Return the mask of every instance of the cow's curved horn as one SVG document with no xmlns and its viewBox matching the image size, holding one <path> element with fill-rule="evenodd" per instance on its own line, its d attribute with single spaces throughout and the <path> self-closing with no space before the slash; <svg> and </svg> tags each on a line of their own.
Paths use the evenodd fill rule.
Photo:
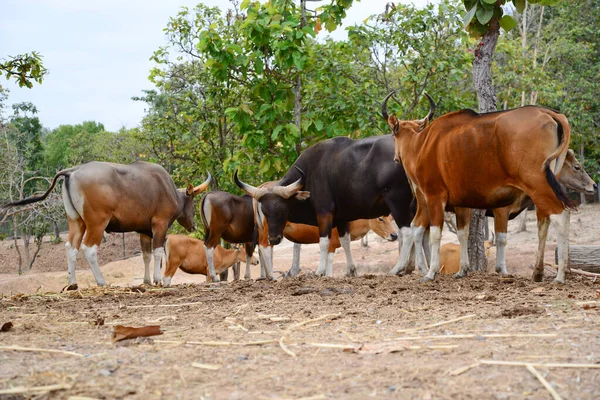
<svg viewBox="0 0 600 400">
<path fill-rule="evenodd" d="M 395 93 L 395 91 L 391 91 L 384 99 L 382 103 L 382 115 L 386 122 L 388 121 L 389 117 L 389 115 L 387 111 L 387 102 L 391 96 Z"/>
<path fill-rule="evenodd" d="M 257 188 L 251 185 L 245 183 L 238 178 L 238 170 L 236 170 L 234 174 L 234 181 L 238 187 L 248 194 L 249 195 L 253 197 L 255 197 L 256 194 L 258 190 Z"/>
<path fill-rule="evenodd" d="M 294 165 L 295 168 L 300 172 L 303 177 L 307 176 L 306 175 L 304 171 L 300 168 L 298 166 Z"/>
<path fill-rule="evenodd" d="M 301 178 L 294 182 L 286 186 L 275 186 L 273 189 L 273 193 L 278 195 L 286 199 L 287 199 L 293 196 L 302 188 L 303 184 L 302 182 L 303 178 Z"/>
<path fill-rule="evenodd" d="M 206 189 L 212 180 L 212 177 L 209 171 L 207 171 L 207 179 L 200 185 L 193 188 L 193 196 L 195 196 L 197 195 Z"/>
<path fill-rule="evenodd" d="M 431 96 L 429 94 L 425 93 L 424 93 L 427 98 L 428 98 L 430 106 L 430 109 L 426 117 L 420 120 L 417 121 L 421 123 L 422 123 L 426 121 L 431 121 L 432 116 L 433 117 L 436 107 L 435 103 Z"/>
</svg>

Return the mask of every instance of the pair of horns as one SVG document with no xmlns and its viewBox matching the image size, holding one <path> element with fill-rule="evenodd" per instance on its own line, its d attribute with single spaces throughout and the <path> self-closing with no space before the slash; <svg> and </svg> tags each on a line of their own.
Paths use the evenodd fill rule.
<svg viewBox="0 0 600 400">
<path fill-rule="evenodd" d="M 427 120 L 431 120 L 434 114 L 436 106 L 434 101 L 429 94 L 425 93 L 425 95 L 428 99 L 430 104 L 430 108 L 429 112 L 426 117 L 420 120 L 417 120 L 418 123 L 422 123 L 426 121 Z M 382 103 L 382 115 L 383 117 L 386 121 L 387 122 L 389 118 L 389 115 L 387 111 L 387 103 L 389 99 L 395 92 L 396 91 L 392 91 L 385 97 Z"/>
<path fill-rule="evenodd" d="M 190 184 L 187 188 L 185 193 L 189 196 L 195 196 L 199 194 L 205 190 L 208 186 L 212 180 L 212 176 L 211 176 L 210 172 L 207 171 L 207 178 L 201 185 L 194 187 Z"/>
<path fill-rule="evenodd" d="M 259 199 L 266 194 L 270 192 L 275 194 L 285 199 L 288 199 L 299 192 L 303 185 L 302 181 L 304 178 L 304 172 L 296 166 L 296 168 L 301 172 L 302 176 L 296 181 L 286 186 L 275 186 L 270 188 L 266 187 L 255 187 L 242 181 L 238 177 L 238 170 L 235 171 L 234 176 L 234 180 L 237 186 L 249 195 L 258 200 Z"/>
</svg>

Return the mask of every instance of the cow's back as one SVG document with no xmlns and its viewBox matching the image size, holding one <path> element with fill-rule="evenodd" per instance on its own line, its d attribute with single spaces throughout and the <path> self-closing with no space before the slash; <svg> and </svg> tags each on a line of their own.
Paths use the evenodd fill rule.
<svg viewBox="0 0 600 400">
<path fill-rule="evenodd" d="M 390 213 L 390 211 L 384 200 L 384 193 L 393 191 L 412 197 L 411 191 L 402 165 L 394 163 L 394 144 L 392 135 L 384 135 L 355 140 L 345 137 L 338 137 L 321 142 L 305 150 L 294 164 L 305 173 L 304 190 L 310 191 L 311 195 L 309 200 L 316 211 L 324 204 L 335 203 L 335 219 L 348 221 L 364 218 L 373 218 Z M 285 186 L 300 178 L 302 174 L 293 166 L 279 183 Z"/>
<path fill-rule="evenodd" d="M 91 162 L 83 165 L 72 174 L 66 183 L 72 203 L 79 214 L 86 220 L 103 217 L 110 217 L 110 221 L 107 231 L 136 231 L 152 234 L 152 217 L 163 217 L 167 220 L 173 220 L 178 207 L 177 189 L 169 174 L 160 165 L 143 162 L 138 162 L 128 165 L 99 162 Z"/>
</svg>

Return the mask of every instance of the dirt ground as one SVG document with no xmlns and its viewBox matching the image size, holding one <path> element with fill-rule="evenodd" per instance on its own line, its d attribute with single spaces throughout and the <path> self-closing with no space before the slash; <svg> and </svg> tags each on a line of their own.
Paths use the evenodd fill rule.
<svg viewBox="0 0 600 400">
<path fill-rule="evenodd" d="M 314 278 L 319 246 L 303 246 L 302 260 L 303 275 L 295 279 L 280 279 L 276 282 L 252 281 L 206 284 L 203 277 L 177 272 L 173 288 L 130 288 L 141 283 L 143 264 L 139 256 L 102 266 L 107 281 L 116 286 L 97 289 L 85 263 L 78 272 L 79 292 L 52 293 L 66 284 L 66 260 L 56 255 L 55 264 L 43 272 L 33 271 L 23 276 L 0 274 L 0 325 L 10 321 L 14 326 L 7 332 L 0 332 L 0 399 L 46 398 L 217 399 L 348 399 L 379 398 L 425 399 L 549 399 L 550 393 L 526 366 L 489 364 L 495 361 L 529 363 L 563 399 L 600 399 L 600 280 L 570 275 L 565 285 L 552 285 L 553 267 L 548 267 L 544 283 L 532 283 L 529 278 L 537 244 L 534 216 L 531 212 L 528 232 L 515 234 L 516 220 L 509 227 L 507 262 L 513 278 L 502 278 L 492 273 L 473 274 L 461 281 L 442 275 L 433 283 L 419 284 L 419 273 L 401 277 L 386 276 L 397 258 L 397 245 L 370 237 L 368 249 L 354 241 L 352 250 L 359 267 L 359 278 L 342 278 L 346 263 L 342 250 L 335 255 L 334 278 Z M 584 206 L 571 218 L 571 244 L 600 244 L 600 206 Z M 111 343 L 111 334 L 115 325 L 135 326 L 160 325 L 163 335 Z M 291 244 L 285 243 L 275 248 L 276 270 L 287 270 L 291 261 Z M 552 228 L 545 259 L 552 264 L 555 244 Z M 444 242 L 455 241 L 455 236 L 444 232 Z M 495 255 L 493 251 L 489 263 L 493 266 Z"/>
</svg>

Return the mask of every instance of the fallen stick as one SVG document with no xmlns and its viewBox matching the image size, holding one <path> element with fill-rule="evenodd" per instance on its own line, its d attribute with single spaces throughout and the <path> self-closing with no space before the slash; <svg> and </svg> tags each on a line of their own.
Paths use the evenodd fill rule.
<svg viewBox="0 0 600 400">
<path fill-rule="evenodd" d="M 312 347 L 325 348 L 339 349 L 346 350 L 354 350 L 358 345 L 341 344 L 321 343 L 307 343 L 305 344 Z M 430 349 L 434 350 L 435 349 L 452 349 L 458 347 L 458 345 L 438 345 L 424 346 L 420 346 L 414 345 L 416 346 L 406 346 L 405 349 L 413 350 Z"/>
<path fill-rule="evenodd" d="M 594 273 L 578 269 L 575 269 L 571 268 L 570 271 L 572 273 L 584 276 L 597 278 L 595 277 L 600 277 L 600 274 L 596 273 Z"/>
<path fill-rule="evenodd" d="M 247 346 L 268 344 L 278 342 L 277 338 L 270 340 L 266 340 L 250 342 L 229 342 L 207 341 L 202 342 L 196 341 L 184 341 L 162 340 L 154 340 L 155 343 L 180 344 L 207 345 L 205 346 Z"/>
<path fill-rule="evenodd" d="M 17 351 L 34 352 L 38 352 L 57 353 L 80 357 L 84 357 L 84 355 L 75 352 L 52 349 L 31 348 L 14 345 L 12 346 L 0 346 L 0 350 L 10 350 Z"/>
<path fill-rule="evenodd" d="M 122 308 L 130 308 L 134 309 L 139 308 L 143 308 L 164 307 L 178 307 L 182 306 L 199 305 L 205 304 L 205 302 L 187 302 L 189 303 L 169 304 L 145 305 L 136 305 L 128 306 L 126 305 Z"/>
<path fill-rule="evenodd" d="M 335 314 L 327 314 L 317 318 L 307 320 L 294 324 L 287 328 L 287 330 L 292 330 L 300 327 L 304 325 L 320 321 L 327 319 L 335 319 L 340 317 L 342 313 L 337 313 Z"/>
<path fill-rule="evenodd" d="M 37 394 L 59 390 L 67 390 L 72 388 L 72 385 L 62 384 L 57 384 L 53 385 L 32 387 L 16 387 L 8 389 L 4 389 L 0 390 L 0 394 L 18 394 L 34 392 Z"/>
<path fill-rule="evenodd" d="M 525 334 L 516 333 L 514 334 L 467 334 L 445 335 L 416 336 L 408 336 L 386 339 L 386 341 L 411 340 L 416 340 L 459 339 L 486 338 L 553 338 L 558 336 L 558 334 Z"/>
<path fill-rule="evenodd" d="M 295 358 L 297 357 L 295 353 L 290 350 L 289 349 L 284 343 L 283 340 L 284 340 L 284 336 L 282 336 L 279 340 L 279 344 L 282 350 L 287 354 Z"/>
<path fill-rule="evenodd" d="M 592 300 L 593 301 L 585 301 L 574 303 L 578 306 L 589 305 L 596 304 L 600 303 L 600 301 L 596 301 Z"/>
<path fill-rule="evenodd" d="M 202 369 L 213 370 L 218 370 L 222 368 L 222 366 L 217 364 L 211 364 L 195 363 L 195 362 L 191 364 L 192 366 L 193 367 Z"/>
<path fill-rule="evenodd" d="M 467 315 L 457 318 L 451 320 L 443 321 L 428 325 L 420 327 L 401 330 L 396 331 L 396 333 L 401 333 L 412 332 L 426 329 L 440 326 L 444 325 L 449 324 L 463 320 L 472 318 L 477 316 L 474 314 L 469 314 L 471 315 Z"/>
<path fill-rule="evenodd" d="M 580 364 L 558 363 L 533 363 L 513 361 L 482 360 L 479 360 L 479 363 L 483 364 L 492 365 L 520 366 L 526 366 L 528 365 L 545 368 L 579 368 L 586 369 L 584 368 L 595 369 L 600 369 L 600 364 Z"/>
<path fill-rule="evenodd" d="M 468 365 L 457 369 L 448 373 L 449 375 L 453 376 L 457 376 L 470 370 L 471 369 L 476 367 L 480 365 L 479 363 L 473 363 L 475 364 Z"/>
<path fill-rule="evenodd" d="M 540 382 L 546 388 L 553 398 L 555 400 L 563 400 L 560 396 L 549 383 L 531 364 L 527 364 L 526 367 Z"/>
</svg>

